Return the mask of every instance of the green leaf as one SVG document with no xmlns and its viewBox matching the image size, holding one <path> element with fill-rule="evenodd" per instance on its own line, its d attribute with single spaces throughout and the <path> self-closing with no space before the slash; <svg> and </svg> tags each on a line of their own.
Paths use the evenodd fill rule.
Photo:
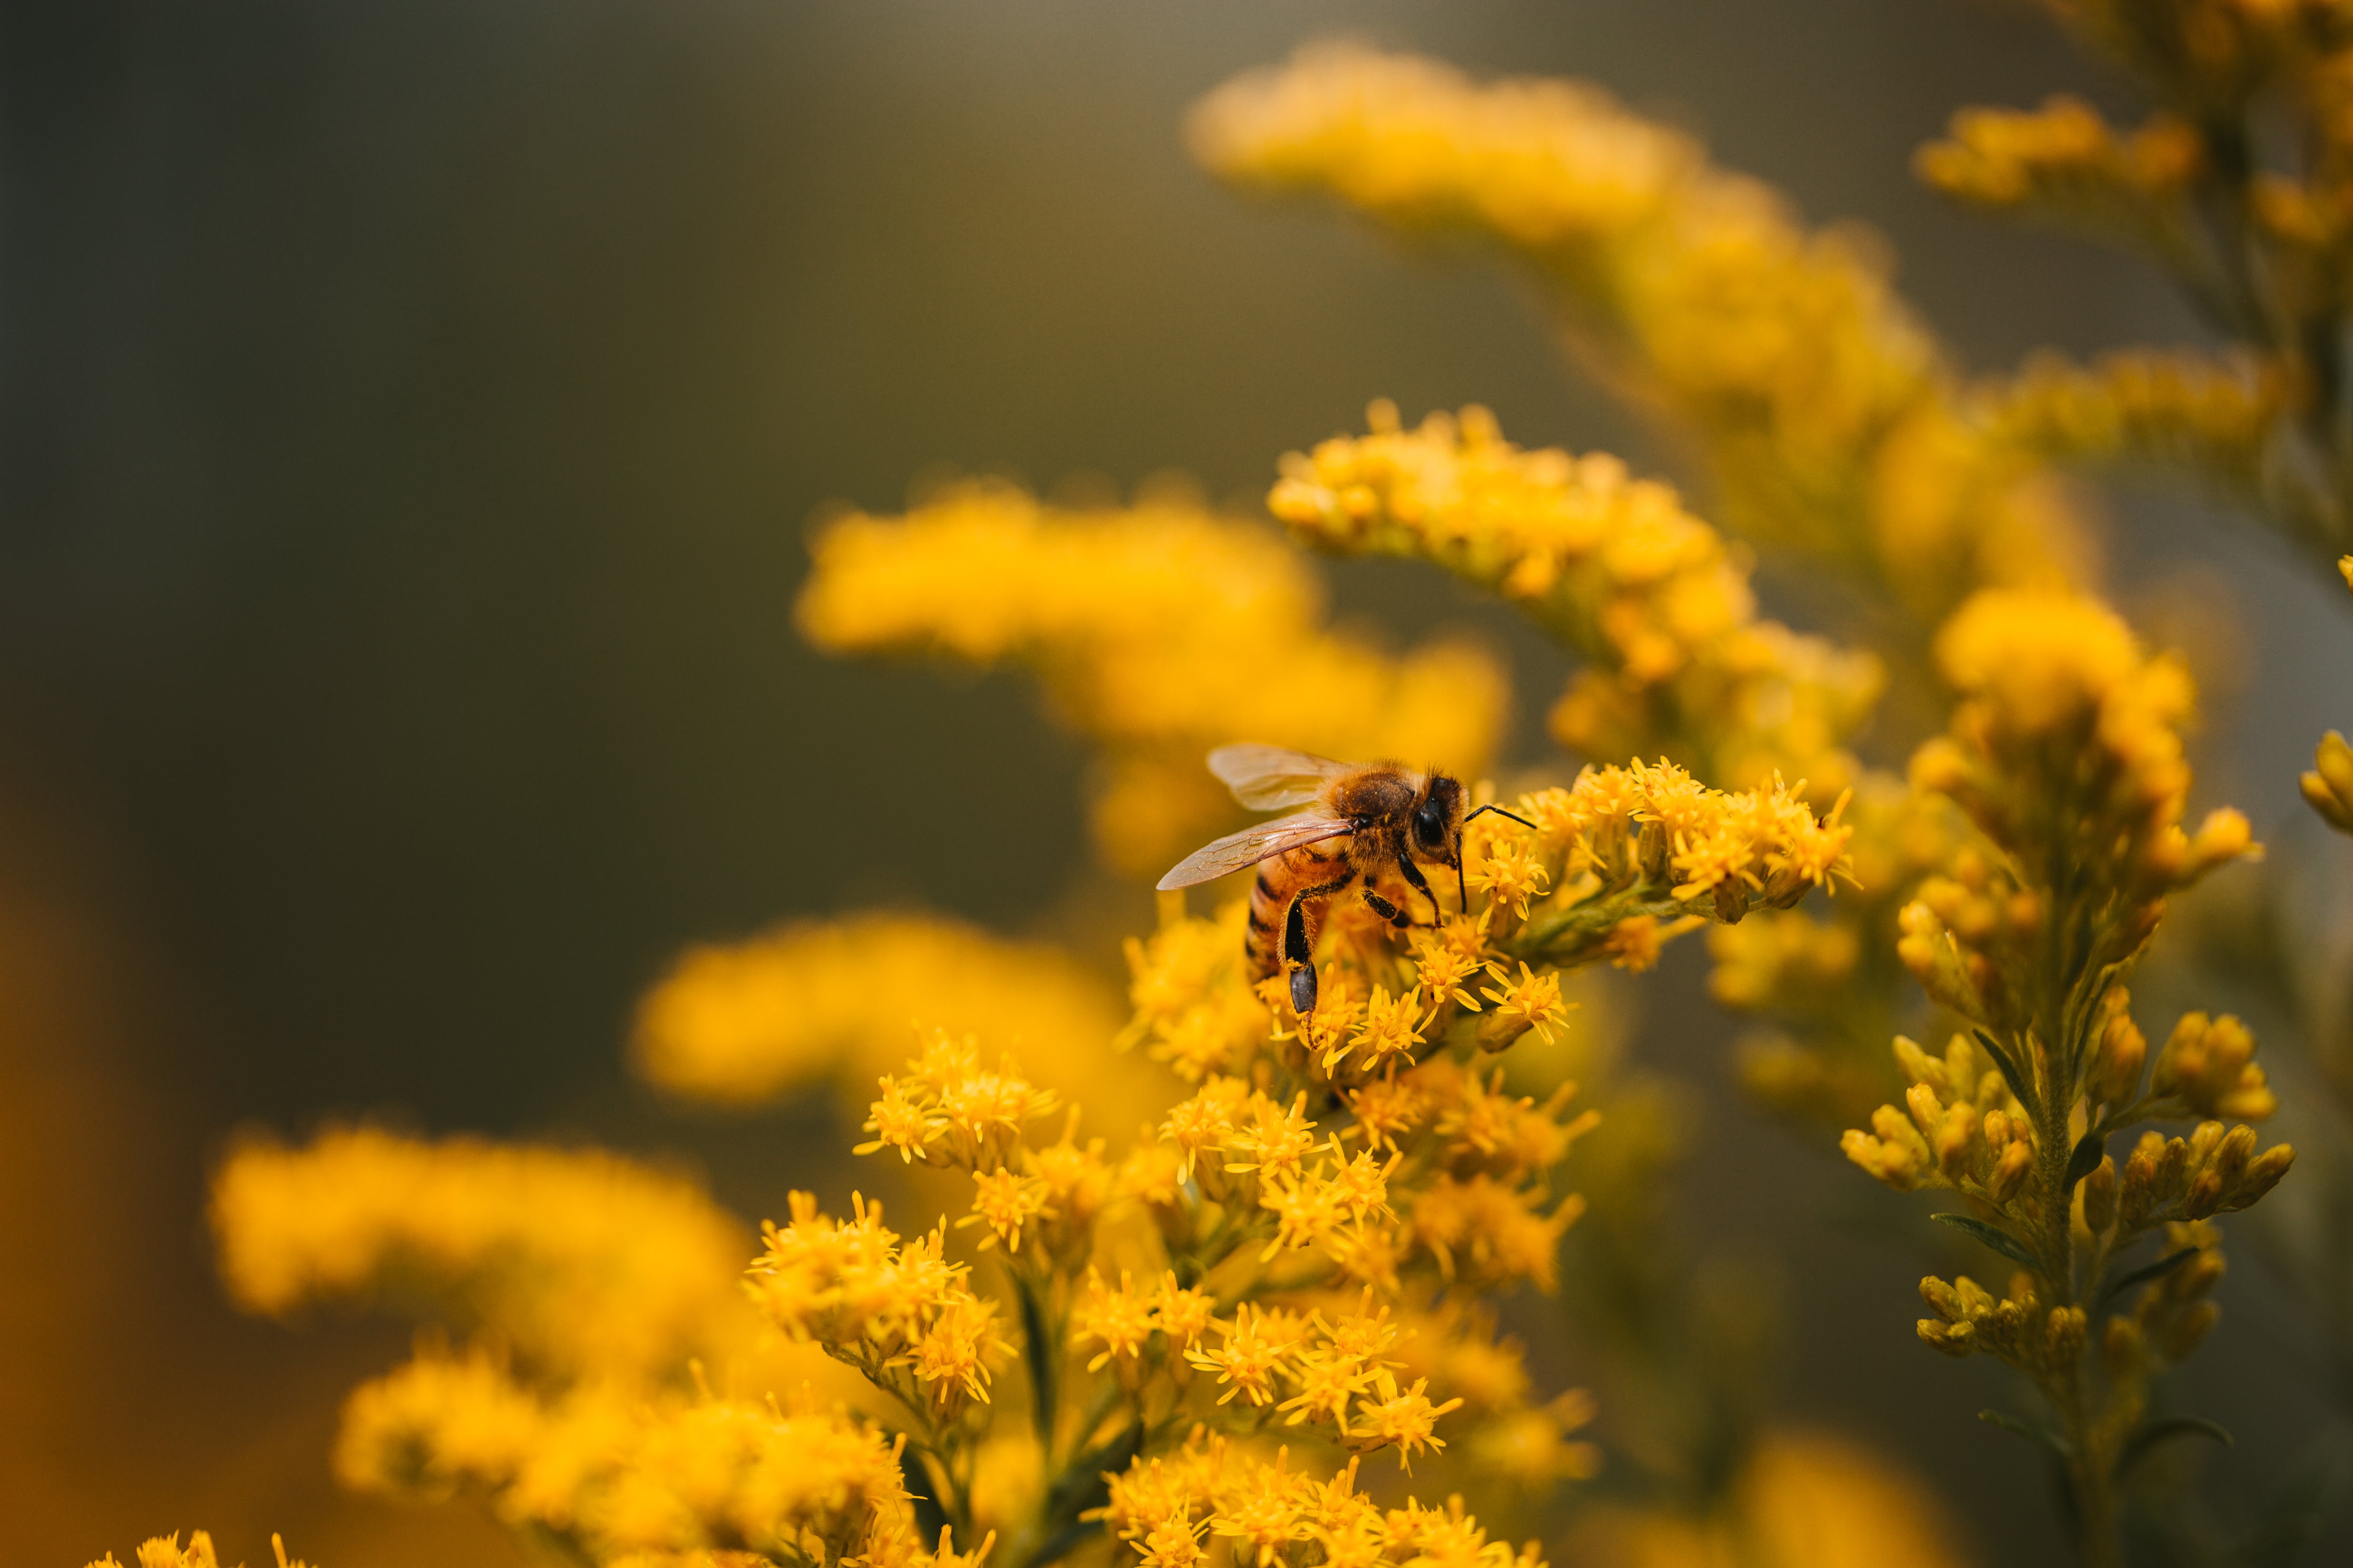
<svg viewBox="0 0 2353 1568">
<path fill-rule="evenodd" d="M 1057 1562 L 1103 1530 L 1104 1521 L 1095 1519 L 1071 1522 L 1043 1542 L 1029 1562 L 1029 1568 L 1041 1568 Z"/>
<path fill-rule="evenodd" d="M 1072 1521 L 1081 1513 L 1101 1505 L 1109 1494 L 1105 1474 L 1124 1471 L 1142 1449 L 1145 1431 L 1141 1422 L 1132 1422 L 1116 1436 L 1092 1452 L 1073 1459 L 1050 1488 L 1044 1502 L 1044 1515 L 1050 1520 Z"/>
<path fill-rule="evenodd" d="M 2075 1186 L 2096 1169 L 2105 1156 L 2105 1135 L 2095 1131 L 2087 1131 L 2073 1148 L 2064 1176 L 2065 1189 L 2071 1194 Z"/>
<path fill-rule="evenodd" d="M 942 1531 L 950 1522 L 944 1510 L 935 1496 L 936 1484 L 914 1447 L 911 1444 L 902 1448 L 900 1461 L 920 1540 L 934 1547 L 939 1542 Z"/>
<path fill-rule="evenodd" d="M 1072 1459 L 1049 1488 L 1041 1508 L 1040 1523 L 1050 1530 L 1036 1552 L 1027 1559 L 1027 1568 L 1046 1568 L 1101 1531 L 1103 1521 L 1080 1518 L 1108 1502 L 1109 1491 L 1107 1475 L 1124 1471 L 1141 1451 L 1146 1432 L 1141 1421 L 1134 1421 L 1095 1450 Z"/>
<path fill-rule="evenodd" d="M 2194 1435 L 2207 1436 L 2227 1447 L 2234 1442 L 2228 1431 L 2211 1420 L 2194 1416 L 2171 1416 L 2145 1424 L 2125 1446 L 2118 1461 L 2119 1472 L 2125 1470 L 2158 1444 L 2179 1436 Z"/>
<path fill-rule="evenodd" d="M 1973 1029 L 1976 1038 L 1993 1058 L 2010 1090 L 2022 1106 L 2031 1109 L 2038 1103 L 2031 1094 L 2025 1079 L 2018 1065 L 2005 1049 L 1983 1028 Z"/>
<path fill-rule="evenodd" d="M 2104 1310 L 2110 1301 L 2126 1291 L 2160 1278 L 2180 1267 L 2197 1255 L 2200 1249 L 2193 1247 L 2179 1250 L 2137 1268 L 2113 1280 L 2099 1292 L 2093 1310 L 2094 1313 Z"/>
<path fill-rule="evenodd" d="M 2003 1256 L 2031 1269 L 2040 1269 L 2041 1264 L 2023 1246 L 2007 1233 L 1995 1226 L 1966 1215 L 1956 1213 L 1941 1213 L 1931 1215 L 1933 1219 L 1966 1235 Z"/>
<path fill-rule="evenodd" d="M 1051 1451 L 1056 1420 L 1056 1377 L 1060 1346 L 1045 1327 L 1044 1314 L 1028 1281 L 1017 1272 L 1008 1269 L 1015 1286 L 1024 1337 L 1024 1348 L 1031 1384 L 1034 1426 L 1041 1447 Z"/>
<path fill-rule="evenodd" d="M 1978 1413 L 1978 1419 L 2034 1442 L 2063 1460 L 2071 1458 L 2071 1449 L 2063 1437 L 2040 1424 L 1999 1409 L 1986 1408 Z"/>
</svg>

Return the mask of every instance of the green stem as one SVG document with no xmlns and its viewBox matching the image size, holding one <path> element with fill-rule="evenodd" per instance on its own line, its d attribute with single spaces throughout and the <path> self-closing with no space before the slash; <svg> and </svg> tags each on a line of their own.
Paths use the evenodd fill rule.
<svg viewBox="0 0 2353 1568">
<path fill-rule="evenodd" d="M 2117 1568 L 2122 1562 L 2119 1501 L 2116 1490 L 2113 1460 L 2094 1407 L 2085 1356 L 2079 1354 L 2068 1366 L 2046 1370 L 2043 1389 L 2060 1420 L 2067 1443 L 2078 1555 L 2087 1568 Z M 2071 1186 L 2066 1178 L 2072 1150 L 2068 1123 L 2069 1100 L 2046 1053 L 2043 1066 L 2047 1080 L 2037 1109 L 2037 1163 L 2035 1176 L 2042 1204 L 2040 1247 L 2049 1310 L 2078 1305 L 2079 1288 L 2073 1253 Z M 2044 1324 L 2030 1323 L 2029 1333 L 2044 1332 Z"/>
</svg>

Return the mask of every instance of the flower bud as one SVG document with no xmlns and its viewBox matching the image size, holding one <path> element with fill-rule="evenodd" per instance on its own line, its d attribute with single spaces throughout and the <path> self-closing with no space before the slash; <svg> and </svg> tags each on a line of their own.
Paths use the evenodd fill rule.
<svg viewBox="0 0 2353 1568">
<path fill-rule="evenodd" d="M 2224 1192 L 2223 1182 L 2215 1171 L 2209 1169 L 2198 1173 L 2190 1182 L 2181 1202 L 2181 1213 L 2190 1219 L 2203 1219 L 2219 1211 Z"/>
<path fill-rule="evenodd" d="M 2227 1266 L 2226 1260 L 2219 1249 L 2209 1245 L 2160 1282 L 2168 1297 L 2180 1300 L 2192 1300 L 2208 1294 L 2223 1278 Z"/>
<path fill-rule="evenodd" d="M 1654 817 L 1641 822 L 1637 839 L 1637 860 L 1647 880 L 1655 882 L 1666 879 L 1670 867 L 1670 841 L 1665 825 Z"/>
<path fill-rule="evenodd" d="M 2155 1092 L 2177 1096 L 2193 1110 L 2204 1115 L 2225 1114 L 2258 1121 L 2276 1109 L 2276 1096 L 2269 1089 L 2262 1068 L 2252 1062 L 2256 1042 L 2240 1020 L 2229 1016 L 2211 1020 L 2202 1013 L 2186 1014 L 2168 1040 L 2151 1080 Z"/>
<path fill-rule="evenodd" d="M 1899 1191 L 1911 1191 L 1918 1186 L 1925 1160 L 1900 1141 L 1889 1141 L 1855 1130 L 1849 1130 L 1841 1136 L 1841 1150 L 1851 1161 L 1877 1179 Z"/>
<path fill-rule="evenodd" d="M 2103 1363 L 2110 1378 L 2121 1378 L 2131 1373 L 2138 1364 L 2143 1346 L 2143 1336 L 2137 1324 L 2128 1318 L 2110 1317 L 2106 1321 L 2103 1337 Z"/>
<path fill-rule="evenodd" d="M 1981 995 L 1958 947 L 1936 911 L 1925 902 L 1915 900 L 1899 913 L 1898 957 L 1925 988 L 1932 999 L 1967 1016 L 1981 1016 L 1985 1013 Z"/>
<path fill-rule="evenodd" d="M 1988 1193 L 1997 1204 L 2006 1204 L 2014 1196 L 2022 1185 L 2032 1163 L 2032 1148 L 2027 1141 L 2020 1140 L 2010 1143 L 2003 1151 L 1988 1183 Z"/>
<path fill-rule="evenodd" d="M 2117 1106 L 2129 1100 L 2137 1086 L 2147 1054 L 2147 1040 L 2127 1010 L 2127 994 L 2121 988 L 2110 994 L 2111 1005 L 2097 1042 L 2087 1095 L 2094 1102 Z"/>
<path fill-rule="evenodd" d="M 1957 1183 L 1968 1172 L 1970 1158 L 1976 1149 L 1978 1117 L 1974 1106 L 1965 1102 L 1949 1107 L 1931 1140 L 1938 1167 L 1947 1178 Z"/>
<path fill-rule="evenodd" d="M 2353 835 L 2353 747 L 2341 733 L 2332 731 L 2326 735 L 2316 752 L 2316 771 L 2305 773 L 2298 781 L 2306 799 L 2323 817 L 2339 831 Z"/>
<path fill-rule="evenodd" d="M 2224 1201 L 2224 1209 L 2233 1211 L 2246 1208 L 2265 1195 L 2284 1175 L 2295 1158 L 2294 1146 L 2283 1143 L 2263 1152 L 2250 1161 L 2236 1185 Z"/>
<path fill-rule="evenodd" d="M 1913 1085 L 1906 1094 L 1905 1102 L 1915 1124 L 1925 1137 L 1934 1138 L 1942 1121 L 1944 1108 L 1935 1090 L 1924 1083 Z"/>
<path fill-rule="evenodd" d="M 2251 855 L 2260 858 L 2262 847 L 2253 842 L 2247 819 L 2241 812 L 2225 806 L 2210 813 L 2188 845 L 2184 863 L 2177 875 L 2185 884 L 2233 859 Z"/>
<path fill-rule="evenodd" d="M 1916 1331 L 1921 1341 L 1931 1348 L 1955 1358 L 1965 1358 L 1976 1349 L 1976 1332 L 1974 1325 L 1968 1321 L 1948 1322 L 1935 1319 L 1923 1319 L 1916 1321 Z"/>
<path fill-rule="evenodd" d="M 2105 1234 L 2115 1223 L 2118 1211 L 2118 1184 L 2116 1168 L 2112 1157 L 2104 1156 L 2099 1164 L 2082 1183 L 2080 1189 L 2085 1227 L 2095 1237 Z"/>
<path fill-rule="evenodd" d="M 2081 1307 L 2052 1308 L 2048 1317 L 2045 1336 L 2045 1348 L 2049 1364 L 2056 1368 L 2071 1366 L 2081 1354 L 2086 1336 L 2087 1316 Z"/>
<path fill-rule="evenodd" d="M 1950 738 L 1940 736 L 1925 742 L 1914 754 L 1908 769 L 1910 781 L 1915 788 L 1926 793 L 1956 794 L 1966 785 L 1968 774 L 1968 754 Z"/>
<path fill-rule="evenodd" d="M 2218 1175 L 2225 1193 L 2236 1190 L 2255 1151 L 2256 1134 L 2252 1127 L 2241 1123 L 2228 1133 L 2215 1151 L 2211 1169 Z"/>
<path fill-rule="evenodd" d="M 2179 1363 L 2192 1353 L 2218 1321 L 2221 1310 L 2211 1301 L 2200 1301 L 2157 1331 L 2158 1348 L 2168 1362 Z"/>
<path fill-rule="evenodd" d="M 1894 1055 L 1908 1084 L 1927 1084 L 1943 1093 L 1950 1092 L 1954 1087 L 1943 1061 L 1930 1057 L 1915 1042 L 1899 1034 L 1893 1043 Z"/>
<path fill-rule="evenodd" d="M 1965 1319 L 1966 1313 L 1959 1293 L 1954 1288 L 1936 1276 L 1925 1277 L 1920 1283 L 1919 1291 L 1924 1302 L 1946 1321 L 1957 1321 Z"/>
</svg>

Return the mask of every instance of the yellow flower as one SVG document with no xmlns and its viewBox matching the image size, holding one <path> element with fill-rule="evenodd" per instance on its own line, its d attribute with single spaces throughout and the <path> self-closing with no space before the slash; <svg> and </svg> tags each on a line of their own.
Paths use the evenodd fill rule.
<svg viewBox="0 0 2353 1568">
<path fill-rule="evenodd" d="M 1620 1506 L 1599 1510 L 1580 1521 L 1568 1544 L 1572 1561 L 1607 1563 L 1617 1568 L 1715 1568 L 1733 1562 L 1767 1568 L 1964 1568 L 1957 1531 L 1927 1488 L 1893 1465 L 1883 1454 L 1841 1438 L 1801 1431 L 1767 1431 L 1733 1481 L 1723 1518 L 1697 1519 L 1665 1510 L 1638 1512 Z"/>
<path fill-rule="evenodd" d="M 2210 360 L 2189 353 L 2136 351 L 2107 355 L 2089 368 L 2077 367 L 2053 354 L 2037 353 L 2016 378 L 1989 390 L 1983 416 L 1991 437 L 2038 454 L 2065 459 L 2165 465 L 2242 493 L 2259 493 L 2277 428 L 2294 412 L 2288 386 L 2280 372 L 2253 363 Z"/>
<path fill-rule="evenodd" d="M 237 1147 L 216 1176 L 211 1210 L 224 1281 L 240 1307 L 278 1316 L 327 1297 L 369 1296 L 395 1280 L 460 1300 L 518 1351 L 566 1368 L 670 1375 L 691 1355 L 713 1353 L 741 1334 L 735 1281 L 745 1248 L 744 1230 L 689 1182 L 601 1152 L 496 1145 L 459 1138 L 434 1144 L 364 1128 L 327 1131 L 303 1151 L 256 1141 Z"/>
<path fill-rule="evenodd" d="M 1372 1073 L 1393 1060 L 1412 1061 L 1422 1044 L 1420 1030 L 1427 1022 L 1418 984 L 1393 998 L 1377 984 L 1364 1005 L 1364 1011 L 1345 1046 L 1336 1045 L 1324 1053 L 1322 1063 L 1327 1072 L 1344 1059 L 1353 1058 L 1352 1066 L 1357 1072 Z"/>
<path fill-rule="evenodd" d="M 1129 1275 L 1124 1270 L 1117 1289 L 1107 1288 L 1097 1272 L 1090 1268 L 1085 1296 L 1072 1311 L 1071 1338 L 1073 1346 L 1083 1349 L 1088 1341 L 1098 1342 L 1105 1348 L 1088 1363 L 1088 1371 L 1098 1371 L 1115 1359 L 1131 1366 L 1140 1354 L 1151 1332 L 1158 1326 L 1153 1294 L 1135 1291 Z"/>
<path fill-rule="evenodd" d="M 1345 758 L 1404 755 L 1475 775 L 1498 737 L 1505 695 L 1503 673 L 1487 656 L 1458 644 L 1433 644 L 1398 660 L 1323 626 L 1322 594 L 1302 562 L 1258 527 L 1214 516 L 1182 497 L 1145 497 L 1133 510 L 1063 512 L 1000 485 L 949 490 L 897 521 L 854 515 L 834 522 L 813 545 L 814 568 L 797 611 L 803 632 L 829 652 L 934 652 L 982 666 L 1017 660 L 1039 673 L 1056 717 L 1107 747 L 1109 787 L 1096 799 L 1095 838 L 1107 861 L 1131 873 L 1155 873 L 1230 819 L 1231 805 L 1198 765 L 1206 750 L 1244 736 Z"/>
<path fill-rule="evenodd" d="M 1246 1302 L 1238 1305 L 1233 1320 L 1213 1320 L 1210 1325 L 1221 1337 L 1222 1342 L 1214 1348 L 1195 1347 L 1187 1350 L 1186 1358 L 1195 1368 L 1218 1373 L 1217 1383 L 1227 1390 L 1217 1402 L 1223 1405 L 1240 1394 L 1259 1407 L 1272 1403 L 1278 1389 L 1278 1379 L 1288 1374 L 1291 1358 L 1304 1335 L 1304 1326 L 1293 1317 Z"/>
<path fill-rule="evenodd" d="M 136 1568 L 220 1568 L 209 1533 L 195 1530 L 185 1549 L 179 1546 L 177 1531 L 169 1536 L 152 1538 L 142 1543 L 135 1555 Z M 288 1557 L 281 1537 L 273 1533 L 270 1541 L 277 1568 L 310 1568 L 302 1561 Z M 124 1568 L 110 1552 L 90 1564 L 88 1568 Z"/>
<path fill-rule="evenodd" d="M 930 1385 L 933 1401 L 941 1411 L 952 1412 L 962 1398 L 987 1402 L 992 1363 L 1012 1355 L 1014 1347 L 996 1333 L 996 1304 L 959 1291 L 946 1296 L 911 1349 L 912 1371 L 920 1383 Z"/>
<path fill-rule="evenodd" d="M 1549 1044 L 1552 1027 L 1565 1019 L 1569 1007 L 1561 997 L 1558 972 L 1553 971 L 1535 975 L 1523 961 L 1519 980 L 1502 990 L 1485 990 L 1481 994 L 1496 1008 L 1493 1016 L 1482 1026 L 1482 1044 L 1486 1045 L 1492 1029 L 1504 1045 L 1530 1030 Z"/>
<path fill-rule="evenodd" d="M 878 1137 L 855 1148 L 861 1155 L 893 1147 L 905 1161 L 963 1168 L 982 1174 L 1004 1164 L 1027 1124 L 1053 1111 L 1057 1096 L 1030 1083 L 1010 1054 L 1001 1056 L 994 1068 L 985 1064 L 976 1037 L 955 1037 L 939 1030 L 922 1056 L 910 1062 L 904 1077 L 881 1079 L 882 1098 L 873 1102 L 865 1128 Z"/>
<path fill-rule="evenodd" d="M 635 1552 L 701 1552 L 738 1542 L 759 1552 L 797 1554 L 812 1543 L 828 1557 L 877 1549 L 913 1532 L 896 1444 L 841 1415 L 804 1404 L 757 1406 L 720 1400 L 644 1400 L 592 1383 L 549 1400 L 522 1388 L 486 1357 L 426 1355 L 358 1390 L 349 1405 L 336 1458 L 338 1475 L 354 1488 L 429 1498 L 461 1491 L 488 1498 L 501 1515 L 592 1561 L 613 1561 Z"/>
<path fill-rule="evenodd" d="M 1318 189 L 1398 228 L 1466 230 L 1493 237 L 1538 272 L 1579 346 L 1702 447 L 1734 531 L 1796 548 L 1876 580 L 1890 598 L 1931 622 L 1969 589 L 1989 582 L 2051 580 L 2077 551 L 2075 524 L 2032 467 L 1968 427 L 1936 348 L 1889 289 L 1872 247 L 1838 231 L 1806 233 L 1775 191 L 1712 165 L 1690 137 L 1630 113 L 1594 87 L 1551 81 L 1473 82 L 1441 64 L 1345 44 L 1309 47 L 1283 67 L 1241 76 L 1200 104 L 1192 121 L 1196 154 L 1228 180 L 1272 189 Z M 1747 783 L 1777 765 L 1828 776 L 1804 756 L 1722 780 Z"/>
<path fill-rule="evenodd" d="M 1018 1253 L 1023 1225 L 1041 1217 L 1052 1217 L 1053 1211 L 1049 1207 L 1050 1189 L 1043 1180 L 1006 1168 L 991 1173 L 975 1172 L 976 1190 L 972 1213 L 957 1220 L 959 1228 L 977 1223 L 987 1224 L 989 1234 L 980 1238 L 979 1248 L 986 1251 L 1002 1240 L 1008 1252 Z"/>
<path fill-rule="evenodd" d="M 1834 773 L 1855 764 L 1836 753 L 1841 740 L 1869 712 L 1881 683 L 1877 663 L 1757 618 L 1746 574 L 1715 531 L 1685 511 L 1671 489 L 1630 477 L 1615 458 L 1522 450 L 1504 439 L 1485 409 L 1467 408 L 1457 419 L 1435 413 L 1409 431 L 1386 403 L 1373 405 L 1366 437 L 1327 440 L 1309 454 L 1287 456 L 1269 508 L 1303 539 L 1323 548 L 1422 557 L 1511 600 L 1568 646 L 1591 658 L 1553 713 L 1554 732 L 1568 746 L 1605 756 L 1665 749 L 1699 758 L 1711 779 L 1732 784 L 1759 783 L 1784 768 Z"/>
<path fill-rule="evenodd" d="M 1426 1380 L 1419 1380 L 1400 1394 L 1394 1379 L 1385 1373 L 1379 1377 L 1379 1400 L 1366 1400 L 1359 1406 L 1355 1441 L 1366 1448 L 1391 1447 L 1397 1449 L 1401 1468 L 1410 1470 L 1410 1458 L 1425 1449 L 1444 1448 L 1444 1441 L 1434 1435 L 1437 1418 L 1462 1405 L 1461 1397 L 1434 1405 L 1425 1394 Z"/>
<path fill-rule="evenodd" d="M 758 1102 L 827 1079 L 860 1089 L 900 1064 L 915 1043 L 937 1029 L 978 1037 L 1045 1060 L 1093 1050 L 1119 1026 L 1115 1002 L 1100 982 L 1056 949 L 998 938 L 957 921 L 871 913 L 838 921 L 793 924 L 741 943 L 691 947 L 640 1002 L 632 1049 L 638 1072 L 670 1092 L 733 1103 Z"/>
<path fill-rule="evenodd" d="M 2330 731 L 2316 750 L 2315 769 L 2300 775 L 2300 787 L 2306 800 L 2330 826 L 2346 834 L 2353 835 L 2353 747 L 2340 732 Z M 2348 570 L 2348 581 L 2353 581 L 2353 570 Z"/>
<path fill-rule="evenodd" d="M 2119 135 L 2089 105 L 2072 96 L 2055 95 L 2037 111 L 1975 108 L 1961 110 L 1952 119 L 1950 139 L 1921 148 L 1915 164 L 1923 180 L 1951 196 L 1989 209 L 2035 209 L 2040 215 L 2155 237 L 2202 163 L 2203 149 L 2191 127 L 2162 111 L 2129 135 Z"/>
</svg>

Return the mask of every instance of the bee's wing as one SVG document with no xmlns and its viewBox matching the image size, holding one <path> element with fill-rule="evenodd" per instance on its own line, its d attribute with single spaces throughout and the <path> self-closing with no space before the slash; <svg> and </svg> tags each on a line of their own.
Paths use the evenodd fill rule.
<svg viewBox="0 0 2353 1568">
<path fill-rule="evenodd" d="M 1245 743 L 1220 747 L 1209 754 L 1208 763 L 1214 775 L 1228 784 L 1242 805 L 1254 810 L 1277 810 L 1300 806 L 1314 802 L 1328 780 L 1352 771 L 1352 765 L 1303 752 L 1259 743 Z"/>
<path fill-rule="evenodd" d="M 1269 858 L 1297 847 L 1354 831 L 1352 822 L 1320 812 L 1305 812 L 1258 825 L 1214 841 L 1187 857 L 1159 880 L 1158 889 L 1168 890 L 1198 884 Z"/>
</svg>

